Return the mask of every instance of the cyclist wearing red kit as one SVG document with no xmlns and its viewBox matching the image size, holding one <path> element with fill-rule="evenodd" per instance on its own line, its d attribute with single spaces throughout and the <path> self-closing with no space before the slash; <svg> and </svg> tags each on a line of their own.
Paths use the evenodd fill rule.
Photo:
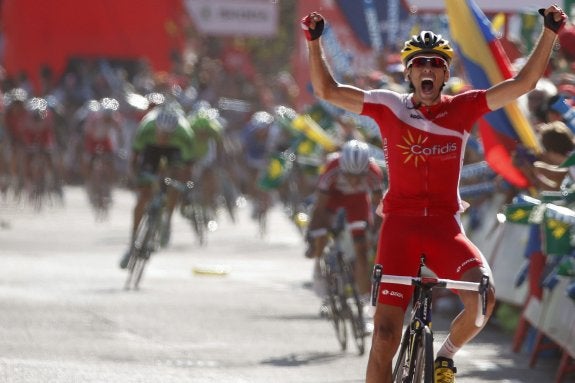
<svg viewBox="0 0 575 383">
<path fill-rule="evenodd" d="M 54 189 L 60 196 L 62 193 L 62 162 L 60 154 L 57 150 L 56 140 L 55 121 L 53 113 L 48 106 L 46 99 L 37 97 L 34 97 L 26 101 L 25 107 L 27 115 L 22 124 L 20 133 L 21 143 L 24 150 L 23 164 L 25 177 L 28 184 L 28 188 L 35 184 L 42 173 L 50 173 L 54 178 Z"/>
<path fill-rule="evenodd" d="M 443 96 L 441 92 L 450 75 L 449 68 L 454 52 L 446 40 L 432 32 L 425 31 L 407 41 L 401 53 L 405 78 L 409 81 L 411 93 L 404 94 L 383 90 L 363 90 L 353 86 L 338 83 L 333 77 L 324 56 L 320 41 L 324 26 L 324 18 L 314 11 L 302 19 L 302 27 L 308 42 L 311 80 L 317 96 L 348 111 L 369 116 L 379 124 L 389 175 L 389 189 L 384 198 L 382 223 L 377 262 L 382 264 L 386 274 L 415 275 L 421 252 L 426 253 L 426 264 L 442 277 L 475 282 L 479 282 L 483 274 L 490 275 L 489 267 L 480 252 L 466 237 L 458 218 L 464 207 L 457 190 L 465 145 L 473 123 L 483 114 L 500 108 L 532 90 L 545 71 L 558 31 L 565 25 L 566 15 L 558 6 L 551 6 L 544 10 L 544 27 L 539 40 L 524 66 L 514 77 L 484 90 L 473 90 L 451 97 Z M 374 319 L 374 332 L 365 382 L 391 382 L 392 360 L 399 345 L 405 312 L 411 291 L 385 285 L 381 291 Z M 474 324 L 478 308 L 477 295 L 471 292 L 459 292 L 464 308 L 454 320 L 447 338 L 436 354 L 435 383 L 455 383 L 454 354 L 482 330 Z M 495 301 L 493 287 L 489 292 L 489 305 L 487 315 L 491 314 Z"/>
<path fill-rule="evenodd" d="M 318 179 L 316 197 L 306 237 L 309 245 L 306 255 L 316 260 L 314 278 L 319 278 L 319 260 L 328 240 L 327 233 L 337 212 L 341 208 L 345 209 L 346 220 L 351 226 L 351 233 L 355 254 L 354 268 L 355 278 L 359 292 L 367 303 L 370 290 L 370 273 L 368 269 L 368 256 L 370 240 L 370 234 L 374 232 L 375 224 L 373 214 L 382 194 L 383 180 L 383 174 L 381 170 L 371 158 L 369 146 L 365 142 L 350 140 L 343 145 L 341 151 L 329 157 L 324 170 Z"/>
</svg>

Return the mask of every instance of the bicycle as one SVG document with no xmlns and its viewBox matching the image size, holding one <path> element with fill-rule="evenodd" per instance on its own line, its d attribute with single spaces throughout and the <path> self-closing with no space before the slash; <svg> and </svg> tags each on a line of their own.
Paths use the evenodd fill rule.
<svg viewBox="0 0 575 383">
<path fill-rule="evenodd" d="M 335 222 L 330 231 L 330 242 L 327 246 L 319 261 L 320 271 L 322 278 L 326 283 L 327 295 L 327 301 L 329 312 L 328 317 L 332 322 L 342 351 L 346 351 L 348 335 L 345 322 L 349 324 L 359 355 L 363 355 L 365 351 L 365 323 L 363 315 L 363 305 L 355 281 L 352 260 L 349 255 L 345 253 L 343 243 L 343 234 L 346 227 L 345 210 L 340 209 L 336 216 Z"/>
<path fill-rule="evenodd" d="M 113 174 L 115 174 L 113 162 L 114 159 L 112 154 L 98 150 L 91 156 L 89 166 L 90 168 L 88 177 L 85 181 L 85 185 L 89 201 L 95 215 L 96 221 L 103 221 L 107 219 L 110 208 L 112 205 Z"/>
<path fill-rule="evenodd" d="M 202 204 L 200 191 L 194 182 L 189 182 L 188 185 L 187 190 L 184 194 L 180 206 L 180 212 L 183 217 L 189 220 L 193 230 L 196 235 L 199 245 L 202 246 L 206 245 L 209 219 L 206 207 Z"/>
<path fill-rule="evenodd" d="M 242 204 L 241 200 L 242 196 L 238 186 L 236 185 L 232 176 L 226 168 L 220 167 L 217 172 L 217 176 L 220 190 L 217 200 L 219 206 L 223 206 L 233 224 L 237 223 L 237 210 Z"/>
<path fill-rule="evenodd" d="M 489 287 L 489 277 L 484 275 L 480 283 L 474 282 L 460 281 L 422 276 L 422 269 L 425 265 L 425 255 L 421 256 L 418 277 L 388 275 L 384 275 L 382 266 L 378 264 L 374 266 L 372 278 L 371 306 L 376 307 L 380 283 L 389 283 L 416 286 L 413 296 L 410 320 L 403 333 L 392 375 L 392 381 L 396 383 L 434 383 L 434 358 L 432 322 L 432 290 L 437 287 L 459 290 L 477 291 L 481 298 L 477 300 L 481 306 L 475 321 L 476 326 L 482 327 L 484 322 L 487 309 L 487 294 Z"/>
<path fill-rule="evenodd" d="M 144 176 L 154 179 L 160 185 L 149 203 L 143 216 L 137 228 L 135 237 L 132 246 L 133 251 L 131 252 L 127 267 L 128 271 L 128 275 L 124 287 L 127 291 L 131 288 L 138 289 L 143 273 L 152 253 L 156 252 L 160 248 L 162 239 L 162 228 L 166 223 L 164 220 L 164 211 L 166 206 L 168 189 L 170 187 L 174 188 L 182 193 L 192 187 L 193 183 L 189 182 L 183 183 L 168 177 L 161 178 L 155 175 L 148 174 Z"/>
<path fill-rule="evenodd" d="M 27 157 L 27 174 L 24 174 L 24 178 L 30 183 L 28 187 L 28 198 L 35 211 L 41 211 L 44 206 L 48 203 L 53 206 L 56 203 L 63 204 L 63 191 L 61 181 L 58 177 L 56 172 L 54 160 L 50 151 L 41 148 L 36 146 L 32 146 L 27 149 L 26 155 Z"/>
</svg>

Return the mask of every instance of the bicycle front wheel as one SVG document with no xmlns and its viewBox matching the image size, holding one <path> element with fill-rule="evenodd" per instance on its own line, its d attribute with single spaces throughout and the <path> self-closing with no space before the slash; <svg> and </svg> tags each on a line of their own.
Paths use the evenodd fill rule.
<svg viewBox="0 0 575 383">
<path fill-rule="evenodd" d="M 432 333 L 429 327 L 425 326 L 419 337 L 420 344 L 419 344 L 415 361 L 415 382 L 430 383 L 434 383 L 434 371 L 433 348 L 433 338 Z"/>
<path fill-rule="evenodd" d="M 127 267 L 128 271 L 128 275 L 124 285 L 124 289 L 128 290 L 132 288 L 134 289 L 138 289 L 143 273 L 145 267 L 148 259 L 141 254 L 141 250 L 133 249 L 130 256 Z"/>
<path fill-rule="evenodd" d="M 132 277 L 134 289 L 139 289 L 139 285 L 141 281 L 142 275 L 143 277 L 143 272 L 147 263 L 149 258 L 147 256 L 143 256 L 139 255 L 135 266 L 133 271 L 133 275 Z"/>
<path fill-rule="evenodd" d="M 157 248 L 157 235 L 159 231 L 159 219 L 158 214 L 145 213 L 138 226 L 135 239 L 132 248 L 132 253 L 128 265 L 129 274 L 125 286 L 126 290 L 132 288 L 138 289 L 143 275 L 143 272 L 153 251 Z"/>
<path fill-rule="evenodd" d="M 334 274 L 328 274 L 327 278 L 328 300 L 330 308 L 330 317 L 336 333 L 336 337 L 340 345 L 342 351 L 345 351 L 347 347 L 347 333 L 345 319 L 344 307 L 345 303 L 342 303 L 342 298 L 340 294 L 338 294 L 338 281 Z"/>
<path fill-rule="evenodd" d="M 427 325 L 421 331 L 411 332 L 409 327 L 406 326 L 393 372 L 393 383 L 434 383 L 433 339 L 432 332 Z"/>
<path fill-rule="evenodd" d="M 157 212 L 148 212 L 143 215 L 138 226 L 133 246 L 136 249 L 144 251 L 150 254 L 158 248 L 159 244 L 159 236 L 161 215 Z"/>
<path fill-rule="evenodd" d="M 192 215 L 191 220 L 192 222 L 192 226 L 197 237 L 198 242 L 201 246 L 205 245 L 206 241 L 206 230 L 207 226 L 206 217 L 203 207 L 198 205 L 194 205 L 192 209 Z"/>
<path fill-rule="evenodd" d="M 406 327 L 403 334 L 399 350 L 393 371 L 392 380 L 395 383 L 403 383 L 411 380 L 407 380 L 409 375 L 410 349 L 410 340 L 411 336 L 409 327 Z"/>
<path fill-rule="evenodd" d="M 343 275 L 343 291 L 340 292 L 344 308 L 345 316 L 349 323 L 359 355 L 363 355 L 365 351 L 365 323 L 363 315 L 363 305 L 361 302 L 353 274 L 353 271 L 351 265 L 347 264 L 343 258 L 343 254 L 339 254 L 338 259 Z"/>
</svg>

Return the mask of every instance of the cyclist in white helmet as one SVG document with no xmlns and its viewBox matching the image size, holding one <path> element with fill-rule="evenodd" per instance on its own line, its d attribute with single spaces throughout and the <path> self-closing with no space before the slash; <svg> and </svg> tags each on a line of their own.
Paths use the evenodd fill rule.
<svg viewBox="0 0 575 383">
<path fill-rule="evenodd" d="M 384 179 L 382 171 L 370 156 L 370 150 L 367 143 L 356 140 L 351 140 L 343 144 L 341 151 L 328 157 L 324 170 L 320 175 L 317 185 L 314 204 L 306 238 L 308 242 L 306 256 L 315 259 L 314 278 L 314 283 L 322 283 L 315 279 L 319 276 L 319 259 L 327 243 L 327 233 L 338 210 L 345 209 L 347 222 L 359 224 L 352 226 L 351 232 L 356 257 L 354 271 L 359 291 L 367 300 L 370 290 L 370 272 L 368 264 L 369 237 L 374 230 L 375 220 L 375 208 L 381 199 Z"/>
</svg>

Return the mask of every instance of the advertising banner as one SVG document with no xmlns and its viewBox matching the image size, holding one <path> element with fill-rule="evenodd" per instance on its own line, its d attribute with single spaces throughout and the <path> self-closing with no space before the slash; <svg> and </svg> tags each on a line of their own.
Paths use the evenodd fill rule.
<svg viewBox="0 0 575 383">
<path fill-rule="evenodd" d="M 207 35 L 222 36 L 230 35 L 239 36 L 248 36 L 271 37 L 276 35 L 278 27 L 278 7 L 277 2 L 253 0 L 186 0 L 185 5 L 195 25 L 199 32 Z"/>
</svg>

